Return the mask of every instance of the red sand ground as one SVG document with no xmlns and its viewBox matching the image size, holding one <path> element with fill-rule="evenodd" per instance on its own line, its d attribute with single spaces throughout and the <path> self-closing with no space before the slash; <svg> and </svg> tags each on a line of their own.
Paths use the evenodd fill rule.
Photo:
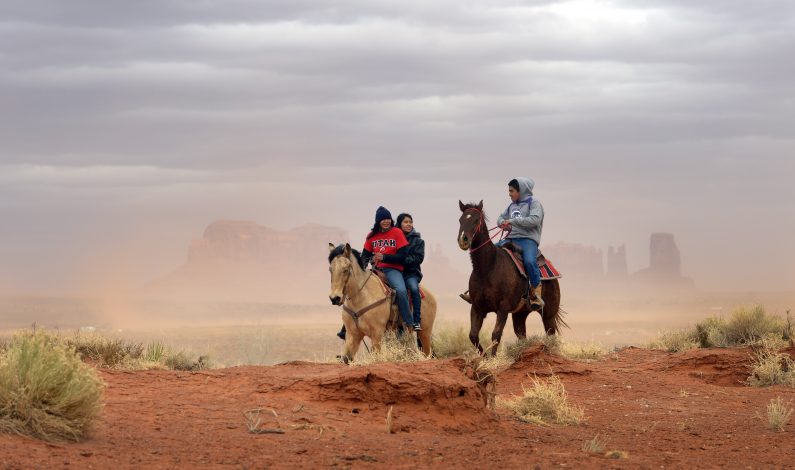
<svg viewBox="0 0 795 470">
<path fill-rule="evenodd" d="M 502 398 L 521 391 L 521 384 L 530 382 L 528 375 L 559 374 L 573 403 L 584 407 L 587 420 L 579 426 L 540 426 L 519 422 L 503 409 L 494 412 L 486 408 L 481 387 L 461 372 L 465 364 L 459 359 L 396 365 L 350 366 L 293 362 L 271 367 L 241 367 L 198 372 L 147 371 L 137 372 L 102 370 L 107 385 L 104 414 L 88 440 L 74 444 L 51 444 L 11 435 L 0 435 L 0 464 L 4 468 L 261 468 L 328 467 L 339 468 L 384 467 L 488 468 L 569 467 L 674 468 L 692 467 L 775 468 L 795 465 L 795 424 L 789 423 L 783 433 L 767 429 L 766 406 L 776 396 L 795 402 L 795 389 L 782 387 L 754 388 L 744 386 L 750 350 L 738 349 L 699 350 L 676 354 L 629 348 L 593 364 L 568 361 L 534 348 L 526 351 L 520 361 L 498 376 L 497 391 Z M 607 449 L 628 452 L 627 459 L 616 460 L 582 451 L 583 443 L 598 434 L 607 440 Z M 261 428 L 282 429 L 284 434 L 251 434 L 242 412 L 263 407 Z M 385 417 L 393 407 L 393 434 L 386 433 Z"/>
</svg>

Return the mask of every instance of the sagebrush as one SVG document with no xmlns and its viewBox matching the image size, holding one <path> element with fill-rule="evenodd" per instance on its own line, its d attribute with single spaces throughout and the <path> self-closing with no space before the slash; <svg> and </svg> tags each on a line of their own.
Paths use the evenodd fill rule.
<svg viewBox="0 0 795 470">
<path fill-rule="evenodd" d="M 15 335 L 0 358 L 0 430 L 51 441 L 68 440 L 78 440 L 84 436 L 101 411 L 101 399 L 104 386 L 95 369 L 83 363 L 77 353 L 54 337 L 43 332 L 24 332 Z"/>
</svg>

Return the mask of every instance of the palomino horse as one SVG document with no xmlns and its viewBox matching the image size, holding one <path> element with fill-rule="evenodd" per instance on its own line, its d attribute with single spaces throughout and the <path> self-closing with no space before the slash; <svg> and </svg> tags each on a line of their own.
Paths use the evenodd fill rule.
<svg viewBox="0 0 795 470">
<path fill-rule="evenodd" d="M 329 296 L 332 305 L 343 305 L 342 319 L 347 331 L 343 353 L 344 360 L 353 360 L 364 337 L 370 336 L 374 350 L 379 351 L 382 337 L 388 325 L 398 320 L 397 307 L 391 304 L 392 297 L 379 278 L 370 270 L 362 270 L 360 252 L 351 249 L 349 244 L 337 246 L 329 243 L 329 258 L 331 278 L 331 288 Z M 424 296 L 421 307 L 421 331 L 417 333 L 424 354 L 431 356 L 431 335 L 437 308 L 436 299 L 427 289 L 423 287 Z"/>
<path fill-rule="evenodd" d="M 513 326 L 516 337 L 523 340 L 526 336 L 526 320 L 531 310 L 524 298 L 528 281 L 519 274 L 509 254 L 491 242 L 482 203 L 466 205 L 459 201 L 461 212 L 458 240 L 459 247 L 463 250 L 469 250 L 473 268 L 469 282 L 469 291 L 472 302 L 470 314 L 471 326 L 469 337 L 471 342 L 483 353 L 483 349 L 479 343 L 479 335 L 484 319 L 489 312 L 496 312 L 497 318 L 492 335 L 492 354 L 496 354 L 497 347 L 502 337 L 508 314 L 512 314 Z M 562 318 L 563 313 L 560 309 L 560 287 L 557 279 L 542 280 L 542 296 L 545 306 L 540 312 L 546 333 L 552 335 L 559 332 L 562 326 L 567 326 Z"/>
</svg>

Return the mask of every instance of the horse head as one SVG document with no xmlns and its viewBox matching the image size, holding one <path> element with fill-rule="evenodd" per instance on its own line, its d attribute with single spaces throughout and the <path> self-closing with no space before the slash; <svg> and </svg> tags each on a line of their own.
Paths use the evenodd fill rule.
<svg viewBox="0 0 795 470">
<path fill-rule="evenodd" d="M 460 227 L 457 241 L 459 246 L 463 250 L 467 250 L 471 247 L 475 237 L 478 232 L 485 223 L 485 216 L 483 212 L 483 201 L 481 200 L 477 205 L 473 204 L 464 204 L 459 199 L 459 206 L 462 214 L 459 220 Z"/>
<path fill-rule="evenodd" d="M 344 302 L 345 288 L 353 272 L 352 250 L 349 244 L 335 246 L 329 242 L 329 269 L 331 276 L 331 288 L 329 296 L 332 305 L 340 305 Z"/>
</svg>

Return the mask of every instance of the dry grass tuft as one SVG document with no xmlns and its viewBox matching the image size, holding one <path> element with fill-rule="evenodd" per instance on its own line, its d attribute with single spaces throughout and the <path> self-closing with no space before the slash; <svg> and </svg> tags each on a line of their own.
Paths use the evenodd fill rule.
<svg viewBox="0 0 795 470">
<path fill-rule="evenodd" d="M 84 436 L 92 423 L 98 416 L 101 409 L 101 399 L 104 386 L 96 371 L 82 362 L 74 350 L 66 347 L 55 337 L 42 332 L 24 332 L 16 335 L 7 346 L 7 350 L 0 358 L 0 430 L 43 439 L 48 441 L 71 440 L 77 441 Z"/>
<path fill-rule="evenodd" d="M 648 346 L 655 349 L 664 349 L 670 352 L 678 352 L 698 348 L 743 346 L 764 347 L 783 347 L 791 333 L 791 328 L 781 317 L 768 314 L 760 304 L 752 307 L 739 307 L 733 311 L 728 320 L 717 317 L 710 317 L 696 324 L 694 328 L 674 331 L 664 333 L 656 340 Z"/>
<path fill-rule="evenodd" d="M 411 334 L 405 334 L 399 338 L 393 331 L 387 331 L 382 338 L 380 351 L 372 351 L 353 362 L 352 365 L 366 365 L 378 363 L 397 363 L 416 362 L 429 360 L 430 358 L 417 348 L 415 335 Z"/>
<path fill-rule="evenodd" d="M 462 327 L 443 327 L 434 329 L 432 341 L 432 349 L 435 356 L 441 358 L 458 357 L 462 357 L 469 352 L 476 351 L 476 349 L 469 339 L 469 333 Z M 489 335 L 487 331 L 481 331 L 479 340 L 482 345 L 491 343 Z"/>
<path fill-rule="evenodd" d="M 515 413 L 519 419 L 525 422 L 540 424 L 554 424 L 573 425 L 578 424 L 583 420 L 584 411 L 579 407 L 570 405 L 563 385 L 558 376 L 553 375 L 548 380 L 540 380 L 534 377 L 532 386 L 528 388 L 523 387 L 523 395 L 509 400 L 500 401 L 499 405 L 509 409 Z"/>
<path fill-rule="evenodd" d="M 72 337 L 61 341 L 78 353 L 83 360 L 87 360 L 101 368 L 136 370 L 162 369 L 191 371 L 209 369 L 211 365 L 207 356 L 201 356 L 194 362 L 186 353 L 179 351 L 173 351 L 160 342 L 150 342 L 145 347 L 142 343 L 126 342 L 121 339 L 113 339 L 94 334 L 82 335 L 78 333 Z"/>
<path fill-rule="evenodd" d="M 612 450 L 605 453 L 605 456 L 612 459 L 627 459 L 629 456 L 628 452 L 616 450 Z"/>
<path fill-rule="evenodd" d="M 685 330 L 676 330 L 662 333 L 659 338 L 649 344 L 649 348 L 654 349 L 662 349 L 671 352 L 680 352 L 698 348 L 699 344 L 695 335 L 691 331 Z"/>
<path fill-rule="evenodd" d="M 506 347 L 506 354 L 515 360 L 518 360 L 526 349 L 540 345 L 543 345 L 544 349 L 550 354 L 561 355 L 561 341 L 559 337 L 555 335 L 551 336 L 545 335 L 533 335 L 522 340 L 519 340 L 511 344 Z"/>
<path fill-rule="evenodd" d="M 754 359 L 751 365 L 751 374 L 746 381 L 748 385 L 758 387 L 770 386 L 778 384 L 793 387 L 795 387 L 795 363 L 789 355 L 767 348 L 763 348 L 755 353 Z"/>
<path fill-rule="evenodd" d="M 768 424 L 770 428 L 776 431 L 783 431 L 794 411 L 793 409 L 784 404 L 781 398 L 777 397 L 775 400 L 771 400 L 767 407 Z"/>
<path fill-rule="evenodd" d="M 583 451 L 590 453 L 601 454 L 603 453 L 606 445 L 606 439 L 601 438 L 598 433 L 595 437 L 589 440 L 585 441 L 582 447 Z"/>
<path fill-rule="evenodd" d="M 560 355 L 568 359 L 579 361 L 588 362 L 598 361 L 603 358 L 606 353 L 605 349 L 600 344 L 594 343 L 574 343 L 562 342 L 560 348 Z"/>
</svg>

